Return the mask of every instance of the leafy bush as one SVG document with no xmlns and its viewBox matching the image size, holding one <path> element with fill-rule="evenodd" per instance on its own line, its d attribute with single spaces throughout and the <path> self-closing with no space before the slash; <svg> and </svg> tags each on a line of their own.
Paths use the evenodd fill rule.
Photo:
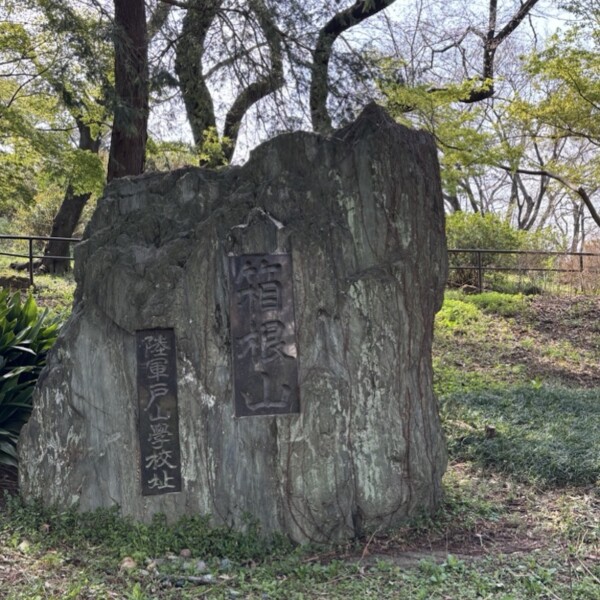
<svg viewBox="0 0 600 600">
<path fill-rule="evenodd" d="M 32 408 L 32 392 L 40 372 L 46 361 L 47 352 L 53 344 L 57 336 L 59 325 L 59 318 L 49 318 L 47 312 L 40 313 L 31 293 L 23 303 L 18 292 L 12 295 L 6 290 L 0 290 L 0 464 L 16 466 L 16 444 L 21 427 L 26 423 Z"/>
<path fill-rule="evenodd" d="M 525 311 L 528 305 L 528 301 L 523 294 L 510 294 L 493 291 L 476 294 L 465 294 L 458 290 L 448 291 L 446 299 L 458 300 L 475 306 L 487 313 L 496 314 L 506 317 L 512 317 Z"/>
<path fill-rule="evenodd" d="M 453 248 L 478 249 L 493 249 L 512 250 L 520 247 L 523 232 L 514 229 L 511 225 L 495 214 L 468 213 L 460 210 L 448 216 L 446 220 L 446 231 L 448 247 Z"/>
<path fill-rule="evenodd" d="M 475 326 L 480 321 L 481 313 L 477 306 L 472 305 L 466 301 L 467 296 L 461 295 L 461 298 L 453 298 L 447 293 L 442 307 L 436 315 L 435 320 L 436 329 L 446 329 L 454 332 L 459 331 L 467 331 L 468 327 Z"/>
<path fill-rule="evenodd" d="M 468 213 L 461 211 L 449 215 L 446 220 L 447 246 L 451 249 L 472 249 L 510 251 L 538 250 L 543 251 L 556 250 L 559 246 L 559 242 L 551 232 L 544 230 L 533 232 L 515 229 L 506 221 L 496 214 Z M 481 267 L 494 267 L 506 269 L 528 269 L 551 267 L 555 258 L 541 255 L 523 255 L 485 252 L 481 254 Z M 465 285 L 477 285 L 477 256 L 472 253 L 451 253 L 450 258 L 450 267 L 466 267 L 450 269 L 449 284 L 457 287 Z M 502 275 L 496 275 L 496 279 L 501 279 Z"/>
</svg>

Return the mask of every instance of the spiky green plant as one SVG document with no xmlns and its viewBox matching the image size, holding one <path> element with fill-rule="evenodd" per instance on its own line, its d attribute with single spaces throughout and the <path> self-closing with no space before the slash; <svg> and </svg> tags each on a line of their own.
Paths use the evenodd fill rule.
<svg viewBox="0 0 600 600">
<path fill-rule="evenodd" d="M 24 302 L 18 292 L 11 295 L 9 291 L 0 289 L 0 465 L 17 466 L 16 444 L 20 430 L 30 416 L 32 408 L 32 393 L 40 372 L 46 361 L 46 356 L 57 337 L 60 321 L 58 317 L 50 318 L 46 310 L 40 312 L 31 293 Z"/>
</svg>

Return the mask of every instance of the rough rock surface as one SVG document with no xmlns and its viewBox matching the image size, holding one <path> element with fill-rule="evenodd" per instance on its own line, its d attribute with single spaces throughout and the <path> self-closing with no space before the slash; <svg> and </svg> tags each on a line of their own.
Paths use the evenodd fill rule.
<svg viewBox="0 0 600 600">
<path fill-rule="evenodd" d="M 345 539 L 378 527 L 391 527 L 410 515 L 433 509 L 441 498 L 441 480 L 446 464 L 445 447 L 432 388 L 431 346 L 434 314 L 441 305 L 446 268 L 443 208 L 435 146 L 430 136 L 396 125 L 382 109 L 370 105 L 356 122 L 326 138 L 305 132 L 283 135 L 258 147 L 244 166 L 215 171 L 193 168 L 120 180 L 108 186 L 76 255 L 77 290 L 74 311 L 49 359 L 36 391 L 34 412 L 20 439 L 20 488 L 24 498 L 89 510 L 119 504 L 123 513 L 145 521 L 159 511 L 173 519 L 185 514 L 211 514 L 215 521 L 242 527 L 246 513 L 260 520 L 264 532 L 282 531 L 298 541 Z M 228 254 L 292 253 L 301 407 L 300 415 L 233 418 Z M 178 493 L 142 497 L 140 487 L 135 331 L 150 328 L 174 328 L 177 344 L 179 423 L 183 490 Z"/>
</svg>

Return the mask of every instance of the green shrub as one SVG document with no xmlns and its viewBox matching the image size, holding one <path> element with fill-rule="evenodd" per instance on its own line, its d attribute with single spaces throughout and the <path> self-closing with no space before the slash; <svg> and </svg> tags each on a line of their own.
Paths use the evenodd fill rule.
<svg viewBox="0 0 600 600">
<path fill-rule="evenodd" d="M 23 303 L 18 292 L 12 295 L 6 290 L 0 290 L 0 464 L 16 466 L 16 444 L 21 427 L 26 423 L 32 408 L 32 392 L 40 372 L 45 363 L 47 353 L 57 337 L 59 322 L 57 318 L 49 318 L 46 311 L 40 313 L 31 293 Z"/>
<path fill-rule="evenodd" d="M 478 294 L 460 294 L 459 299 L 475 306 L 487 313 L 497 314 L 506 317 L 511 317 L 524 312 L 527 308 L 528 302 L 523 294 L 510 294 L 491 291 Z"/>
<path fill-rule="evenodd" d="M 460 211 L 448 216 L 446 220 L 446 231 L 448 247 L 453 248 L 476 249 L 501 249 L 510 250 L 520 248 L 522 233 L 515 229 L 498 215 L 490 213 L 485 214 Z"/>
<path fill-rule="evenodd" d="M 481 319 L 481 313 L 479 308 L 466 300 L 467 296 L 461 294 L 461 298 L 452 298 L 447 293 L 444 303 L 442 307 L 435 317 L 435 324 L 437 329 L 449 330 L 454 332 L 459 331 L 466 331 L 471 327 L 476 326 Z"/>
<path fill-rule="evenodd" d="M 471 249 L 513 251 L 551 251 L 559 249 L 560 245 L 554 234 L 546 230 L 533 232 L 515 229 L 506 221 L 496 214 L 467 213 L 460 211 L 448 216 L 446 220 L 447 245 L 449 249 Z M 542 255 L 523 255 L 485 252 L 481 254 L 481 267 L 493 267 L 505 269 L 530 269 L 551 267 L 555 258 Z M 477 275 L 478 257 L 473 253 L 452 253 L 449 258 L 451 267 L 466 267 L 464 268 L 451 268 L 449 275 L 449 285 L 458 287 L 465 285 L 478 285 Z M 501 285 L 506 274 L 502 271 L 498 272 L 491 271 L 496 284 Z"/>
</svg>

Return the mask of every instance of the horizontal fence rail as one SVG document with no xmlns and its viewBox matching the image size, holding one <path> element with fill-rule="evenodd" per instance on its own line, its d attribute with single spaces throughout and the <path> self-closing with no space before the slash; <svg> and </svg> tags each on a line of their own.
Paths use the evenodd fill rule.
<svg viewBox="0 0 600 600">
<path fill-rule="evenodd" d="M 570 252 L 522 250 L 472 249 L 447 249 L 450 256 L 466 255 L 472 257 L 464 264 L 457 264 L 451 257 L 449 269 L 457 271 L 476 271 L 478 291 L 482 291 L 484 287 L 484 276 L 486 271 L 497 271 L 521 273 L 535 272 L 540 273 L 579 273 L 582 277 L 584 273 L 600 274 L 600 254 L 591 252 Z M 496 255 L 504 258 L 512 256 L 526 260 L 530 257 L 534 257 L 551 260 L 557 264 L 547 264 L 543 266 L 538 265 L 534 262 L 529 264 L 501 264 L 503 260 L 498 260 L 496 264 L 489 259 Z"/>
<path fill-rule="evenodd" d="M 475 272 L 477 287 L 481 292 L 484 288 L 484 277 L 486 272 L 500 271 L 521 273 L 536 272 L 561 273 L 580 273 L 583 277 L 584 271 L 600 275 L 600 254 L 589 252 L 571 252 L 516 250 L 454 248 L 448 250 L 450 258 L 450 270 L 470 272 Z M 67 256 L 57 256 L 34 253 L 34 243 L 55 241 L 67 243 L 71 246 L 81 241 L 81 238 L 15 235 L 0 234 L 0 242 L 14 243 L 19 242 L 26 242 L 28 249 L 26 253 L 14 251 L 6 251 L 0 244 L 0 256 L 4 256 L 27 259 L 27 266 L 29 275 L 30 285 L 34 286 L 34 261 L 43 259 L 72 261 L 73 257 L 71 253 Z M 490 260 L 494 255 L 505 257 L 511 256 L 527 260 L 531 257 L 554 259 L 558 264 L 548 264 L 541 266 L 535 263 L 523 264 L 502 264 L 502 260 L 496 261 Z M 466 258 L 464 264 L 458 263 L 455 257 L 465 255 L 471 258 Z M 560 260 L 572 262 L 561 265 Z M 586 259 L 593 264 L 586 264 Z"/>
<path fill-rule="evenodd" d="M 15 242 L 26 241 L 28 246 L 28 252 L 24 253 L 4 251 L 0 246 L 0 256 L 5 256 L 17 258 L 26 258 L 28 261 L 28 269 L 30 284 L 32 287 L 34 284 L 34 261 L 46 259 L 53 260 L 65 260 L 72 261 L 73 258 L 70 252 L 68 256 L 58 256 L 43 254 L 34 254 L 34 242 L 51 242 L 49 241 L 64 242 L 72 245 L 81 241 L 81 238 L 54 237 L 44 236 L 34 236 L 14 235 L 0 234 L 0 242 L 4 241 Z"/>
</svg>

